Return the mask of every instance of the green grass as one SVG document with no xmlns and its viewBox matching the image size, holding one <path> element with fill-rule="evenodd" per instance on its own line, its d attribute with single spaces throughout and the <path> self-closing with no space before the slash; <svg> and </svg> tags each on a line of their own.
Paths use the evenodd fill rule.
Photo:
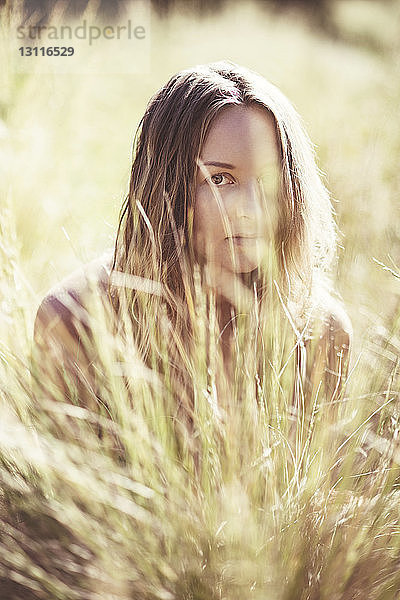
<svg viewBox="0 0 400 600">
<path fill-rule="evenodd" d="M 377 34 L 375 24 L 386 18 L 377 3 L 351 3 L 364 11 L 356 29 L 367 28 L 354 44 L 348 38 L 357 20 L 343 24 L 344 40 L 330 40 L 311 30 L 295 15 L 273 16 L 246 4 L 197 20 L 181 11 L 164 22 L 151 15 L 151 70 L 135 75 L 39 75 L 16 72 L 3 11 L 1 15 L 3 48 L 0 94 L 0 194 L 0 391 L 2 406 L 0 425 L 0 596 L 11 600 L 33 598 L 56 599 L 270 599 L 391 600 L 399 596 L 399 348 L 398 279 L 372 259 L 396 269 L 400 262 L 397 201 L 399 185 L 399 43 L 388 26 Z M 95 413 L 69 402 L 48 400 L 31 360 L 32 325 L 37 306 L 46 289 L 78 265 L 112 245 L 120 203 L 128 185 L 132 136 L 150 95 L 176 71 L 187 66 L 225 57 L 255 69 L 281 87 L 303 116 L 333 196 L 342 238 L 336 280 L 353 322 L 355 333 L 350 382 L 333 418 L 325 397 L 314 395 L 308 414 L 289 412 L 293 384 L 291 346 L 285 336 L 286 324 L 274 314 L 264 323 L 268 368 L 256 391 L 246 322 L 239 326 L 238 379 L 226 394 L 217 394 L 214 386 L 219 365 L 217 356 L 214 372 L 207 374 L 201 342 L 190 366 L 196 400 L 191 436 L 180 422 L 173 385 L 168 377 L 168 356 L 164 353 L 164 377 L 139 366 L 134 351 L 107 337 L 98 318 L 101 358 L 97 379 L 107 409 Z M 129 388 L 115 369 L 114 344 L 117 355 L 125 357 Z M 205 338 L 207 319 L 199 304 L 198 336 Z M 383 41 L 381 48 L 361 41 L 373 36 Z M 399 9 L 394 1 L 385 7 L 395 19 Z M 343 3 L 336 5 L 339 23 L 346 10 Z M 280 378 L 275 375 L 288 360 Z"/>
</svg>

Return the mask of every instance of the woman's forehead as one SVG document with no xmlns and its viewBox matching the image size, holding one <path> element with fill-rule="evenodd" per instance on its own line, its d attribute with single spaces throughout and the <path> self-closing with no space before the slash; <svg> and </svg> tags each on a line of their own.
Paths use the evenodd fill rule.
<svg viewBox="0 0 400 600">
<path fill-rule="evenodd" d="M 247 168 L 262 171 L 270 166 L 279 164 L 279 147 L 275 123 L 273 117 L 266 109 L 256 106 L 235 105 L 227 107 L 216 117 L 211 125 L 206 139 L 200 154 L 201 161 L 206 165 L 213 163 L 229 164 L 231 168 Z"/>
</svg>

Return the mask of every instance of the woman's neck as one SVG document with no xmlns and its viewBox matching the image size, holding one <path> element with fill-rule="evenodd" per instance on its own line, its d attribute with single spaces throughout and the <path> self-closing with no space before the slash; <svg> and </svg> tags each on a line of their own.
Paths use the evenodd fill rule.
<svg viewBox="0 0 400 600">
<path fill-rule="evenodd" d="M 219 341 L 222 352 L 226 373 L 228 376 L 231 372 L 232 364 L 233 340 L 235 317 L 235 310 L 231 303 L 224 299 L 221 299 L 217 304 L 217 312 L 218 324 L 220 333 L 219 337 Z"/>
</svg>

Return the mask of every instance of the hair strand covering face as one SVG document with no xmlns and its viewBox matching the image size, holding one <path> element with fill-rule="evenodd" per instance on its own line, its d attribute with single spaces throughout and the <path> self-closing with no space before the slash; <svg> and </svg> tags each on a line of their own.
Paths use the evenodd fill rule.
<svg viewBox="0 0 400 600">
<path fill-rule="evenodd" d="M 329 269 L 335 253 L 336 234 L 329 195 L 322 182 L 316 165 L 312 146 L 293 107 L 280 90 L 256 73 L 228 61 L 221 61 L 184 70 L 176 74 L 151 98 L 136 134 L 129 192 L 122 207 L 113 263 L 113 270 L 161 284 L 163 294 L 147 294 L 131 287 L 111 286 L 113 303 L 117 311 L 122 303 L 127 306 L 136 325 L 138 347 L 144 356 L 149 351 L 148 322 L 164 314 L 168 318 L 175 336 L 190 337 L 190 320 L 187 315 L 193 311 L 193 277 L 196 262 L 192 245 L 192 233 L 197 161 L 211 124 L 220 111 L 231 105 L 262 106 L 274 119 L 281 158 L 280 188 L 278 195 L 278 219 L 274 243 L 281 279 L 279 285 L 298 322 L 302 320 L 322 287 L 327 287 Z M 257 287 L 260 294 L 265 286 L 265 273 L 256 273 Z"/>
</svg>

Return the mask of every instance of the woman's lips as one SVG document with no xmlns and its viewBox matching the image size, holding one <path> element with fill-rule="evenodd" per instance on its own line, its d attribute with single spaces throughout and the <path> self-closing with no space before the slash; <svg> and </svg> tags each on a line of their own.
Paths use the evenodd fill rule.
<svg viewBox="0 0 400 600">
<path fill-rule="evenodd" d="M 256 242 L 259 238 L 259 236 L 255 235 L 235 235 L 233 236 L 229 236 L 225 239 L 227 240 L 231 240 L 234 245 L 242 246 L 244 245 L 248 245 Z"/>
</svg>

